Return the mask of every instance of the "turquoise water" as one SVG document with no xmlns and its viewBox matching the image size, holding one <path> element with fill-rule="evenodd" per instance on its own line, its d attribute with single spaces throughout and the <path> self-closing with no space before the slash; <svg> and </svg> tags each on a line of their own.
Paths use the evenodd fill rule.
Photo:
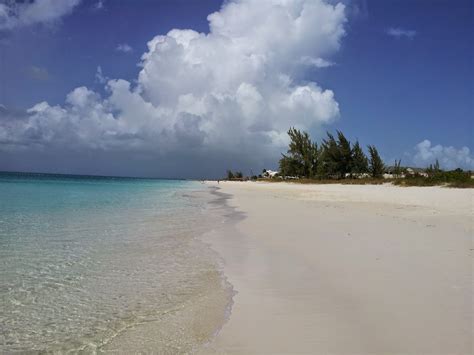
<svg viewBox="0 0 474 355">
<path fill-rule="evenodd" d="M 210 229 L 217 220 L 208 210 L 211 197 L 198 182 L 134 179 L 12 174 L 4 174 L 0 175 L 0 293 L 0 352 L 19 351 L 82 351 L 91 352 L 114 350 L 186 352 L 207 341 L 223 321 L 230 294 L 220 275 L 217 258 L 209 248 L 195 237 Z"/>
</svg>

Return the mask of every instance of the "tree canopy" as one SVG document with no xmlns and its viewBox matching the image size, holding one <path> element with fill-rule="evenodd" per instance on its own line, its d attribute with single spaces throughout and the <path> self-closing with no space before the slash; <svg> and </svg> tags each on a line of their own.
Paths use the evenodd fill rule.
<svg viewBox="0 0 474 355">
<path fill-rule="evenodd" d="M 385 167 L 383 162 L 379 155 L 379 154 L 375 146 L 369 144 L 368 148 L 370 157 L 369 166 L 369 171 L 372 177 L 377 178 L 381 177 L 383 175 Z"/>
<path fill-rule="evenodd" d="M 368 160 L 361 147 L 358 141 L 357 140 L 352 149 L 352 163 L 351 170 L 352 174 L 359 174 L 368 173 L 369 169 L 368 164 Z"/>
<path fill-rule="evenodd" d="M 312 142 L 307 132 L 300 131 L 294 128 L 290 128 L 288 132 L 290 139 L 289 148 L 286 155 L 282 153 L 282 157 L 280 161 L 280 173 L 287 176 L 298 176 L 310 178 L 316 174 L 318 157 L 318 149 L 317 144 Z"/>
<path fill-rule="evenodd" d="M 279 163 L 281 175 L 309 178 L 345 178 L 349 176 L 359 176 L 370 172 L 372 176 L 377 177 L 381 176 L 385 167 L 375 147 L 369 145 L 370 162 L 358 141 L 353 144 L 349 141 L 341 131 L 336 131 L 336 135 L 327 132 L 327 137 L 323 139 L 319 147 L 315 141 L 312 141 L 308 133 L 291 127 L 288 133 L 290 139 L 290 143 L 287 153 L 282 155 Z"/>
</svg>

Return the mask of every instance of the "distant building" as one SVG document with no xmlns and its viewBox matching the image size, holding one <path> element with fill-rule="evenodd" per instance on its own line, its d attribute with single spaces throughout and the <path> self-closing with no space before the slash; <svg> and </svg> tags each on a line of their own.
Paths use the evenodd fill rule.
<svg viewBox="0 0 474 355">
<path fill-rule="evenodd" d="M 278 171 L 266 170 L 265 170 L 262 175 L 263 177 L 268 178 L 273 178 L 279 175 L 279 172 Z"/>
<path fill-rule="evenodd" d="M 345 176 L 345 178 L 355 178 L 360 179 L 372 177 L 371 176 L 369 173 L 346 173 Z M 337 176 L 334 177 L 337 178 Z"/>
<path fill-rule="evenodd" d="M 412 176 L 417 175 L 425 177 L 429 177 L 428 173 L 426 173 L 424 169 L 418 168 L 407 168 L 406 170 L 406 174 Z"/>
<path fill-rule="evenodd" d="M 409 175 L 415 175 L 415 173 L 414 169 L 410 168 L 407 168 L 406 170 L 406 174 Z"/>
<path fill-rule="evenodd" d="M 398 178 L 404 178 L 408 176 L 416 176 L 414 175 L 425 177 L 429 177 L 429 173 L 426 173 L 425 169 L 408 167 L 406 168 L 402 167 L 401 172 L 397 174 L 397 170 L 400 171 L 394 166 L 389 166 L 385 168 L 385 170 L 383 176 L 385 179 Z"/>
</svg>

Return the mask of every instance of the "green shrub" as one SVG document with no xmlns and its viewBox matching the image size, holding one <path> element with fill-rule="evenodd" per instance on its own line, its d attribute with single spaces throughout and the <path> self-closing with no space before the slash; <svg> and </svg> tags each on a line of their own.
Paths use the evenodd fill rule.
<svg viewBox="0 0 474 355">
<path fill-rule="evenodd" d="M 395 179 L 394 184 L 402 186 L 428 186 L 445 185 L 449 187 L 470 188 L 474 188 L 474 179 L 471 179 L 471 172 L 465 172 L 460 169 L 449 171 L 439 171 L 434 172 L 428 177 L 424 177 L 416 174 L 413 176 L 408 176 L 403 179 Z"/>
</svg>

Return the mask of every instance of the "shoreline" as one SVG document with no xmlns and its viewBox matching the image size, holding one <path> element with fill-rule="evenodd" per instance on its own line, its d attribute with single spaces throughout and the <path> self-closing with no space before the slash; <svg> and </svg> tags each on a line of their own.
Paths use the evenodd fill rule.
<svg viewBox="0 0 474 355">
<path fill-rule="evenodd" d="M 235 223 L 235 232 L 229 235 L 209 234 L 203 238 L 224 260 L 223 271 L 227 281 L 233 285 L 234 293 L 230 317 L 217 334 L 199 353 L 329 353 L 333 354 L 364 353 L 405 354 L 428 353 L 469 354 L 472 349 L 472 266 L 472 192 L 468 190 L 433 188 L 351 185 L 308 185 L 225 182 L 218 185 L 208 182 L 207 186 L 220 187 L 217 193 L 231 195 L 224 200 L 235 212 L 246 216 Z"/>
<path fill-rule="evenodd" d="M 242 213 L 238 211 L 227 202 L 233 195 L 221 192 L 219 186 L 207 186 L 208 190 L 211 196 L 217 196 L 217 198 L 209 201 L 208 204 L 217 206 L 217 212 L 206 212 L 213 214 L 215 219 L 219 215 L 221 225 L 213 228 L 197 236 L 196 239 L 202 243 L 214 253 L 216 257 L 216 267 L 221 279 L 222 287 L 228 291 L 229 298 L 224 310 L 223 321 L 217 325 L 216 329 L 207 341 L 193 349 L 193 352 L 200 353 L 204 350 L 209 349 L 222 330 L 226 323 L 228 323 L 232 314 L 232 310 L 234 303 L 234 298 L 237 292 L 225 273 L 225 261 L 221 254 L 214 248 L 214 241 L 218 238 L 230 237 L 231 238 L 235 237 L 238 233 L 235 227 L 237 223 L 245 218 Z"/>
<path fill-rule="evenodd" d="M 194 182 L 129 181 L 121 180 L 102 181 L 86 178 L 82 180 L 32 178 L 15 177 L 0 181 L 0 189 L 7 202 L 2 206 L 3 228 L 0 232 L 3 285 L 0 291 L 2 306 L 0 310 L 4 330 L 0 336 L 0 352 L 52 352 L 189 353 L 206 343 L 226 320 L 224 316 L 231 300 L 231 293 L 223 279 L 219 255 L 200 240 L 200 235 L 221 225 L 223 213 L 220 201 L 214 208 L 209 202 L 219 198 L 210 194 L 207 187 Z"/>
<path fill-rule="evenodd" d="M 197 184 L 193 189 L 182 194 L 185 198 L 190 198 L 200 202 L 199 211 L 200 217 L 196 219 L 195 230 L 190 238 L 192 243 L 197 243 L 193 246 L 198 248 L 199 252 L 195 254 L 195 250 L 188 250 L 190 259 L 202 256 L 201 252 L 205 252 L 208 265 L 205 278 L 208 285 L 199 292 L 190 297 L 184 303 L 178 304 L 162 313 L 155 320 L 137 323 L 128 327 L 119 334 L 98 349 L 102 352 L 120 352 L 132 353 L 138 351 L 142 352 L 183 353 L 195 353 L 208 346 L 216 337 L 222 328 L 229 320 L 233 302 L 234 288 L 228 281 L 223 269 L 223 260 L 220 254 L 213 249 L 211 244 L 205 241 L 205 236 L 209 234 L 230 235 L 233 227 L 238 220 L 238 212 L 234 213 L 232 208 L 225 201 L 231 196 L 220 192 L 216 188 Z"/>
</svg>

